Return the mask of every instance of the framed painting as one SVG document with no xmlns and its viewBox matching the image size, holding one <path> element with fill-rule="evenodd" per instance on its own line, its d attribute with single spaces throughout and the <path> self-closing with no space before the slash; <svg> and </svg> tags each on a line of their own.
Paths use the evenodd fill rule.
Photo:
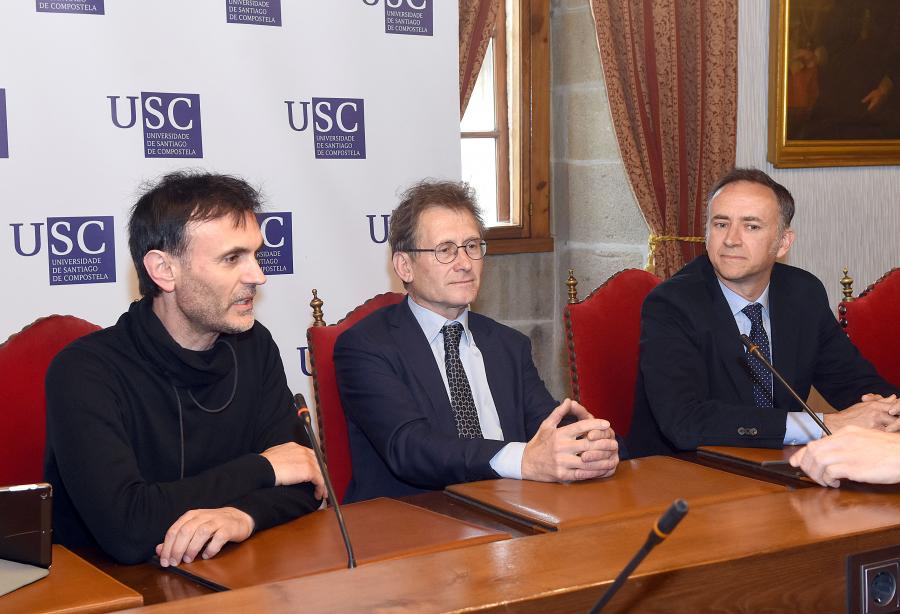
<svg viewBox="0 0 900 614">
<path fill-rule="evenodd" d="M 810 167 L 888 165 L 900 164 L 900 0 L 771 0 L 770 18 L 768 152 L 768 160 L 777 167 Z"/>
</svg>

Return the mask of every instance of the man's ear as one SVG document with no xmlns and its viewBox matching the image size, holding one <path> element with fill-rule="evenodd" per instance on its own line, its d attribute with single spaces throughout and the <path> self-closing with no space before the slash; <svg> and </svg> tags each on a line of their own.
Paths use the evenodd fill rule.
<svg viewBox="0 0 900 614">
<path fill-rule="evenodd" d="M 405 252 L 395 252 L 392 257 L 393 267 L 396 274 L 405 284 L 411 283 L 414 277 L 411 256 Z"/>
<path fill-rule="evenodd" d="M 786 228 L 782 237 L 776 254 L 777 258 L 782 258 L 788 253 L 796 236 L 792 228 Z"/>
<path fill-rule="evenodd" d="M 175 282 L 177 263 L 173 257 L 169 254 L 160 250 L 150 250 L 145 255 L 143 259 L 143 264 L 148 275 L 163 292 L 171 292 L 175 290 Z"/>
</svg>

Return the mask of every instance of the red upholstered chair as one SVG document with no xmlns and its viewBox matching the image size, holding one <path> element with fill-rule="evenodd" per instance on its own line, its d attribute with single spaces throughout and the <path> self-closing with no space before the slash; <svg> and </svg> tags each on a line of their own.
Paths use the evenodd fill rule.
<svg viewBox="0 0 900 614">
<path fill-rule="evenodd" d="M 339 335 L 364 317 L 382 307 L 400 302 L 406 295 L 392 292 L 377 295 L 354 309 L 335 325 L 325 325 L 322 308 L 323 303 L 314 288 L 310 305 L 313 309 L 313 325 L 306 331 L 314 383 L 316 416 L 319 435 L 328 468 L 338 500 L 342 500 L 352 475 L 352 470 L 346 419 L 339 395 L 333 359 L 334 346 Z"/>
<path fill-rule="evenodd" d="M 900 268 L 894 268 L 853 300 L 852 295 L 852 279 L 848 278 L 845 268 L 843 281 L 845 298 L 839 306 L 840 323 L 851 340 L 865 357 L 874 365 L 880 375 L 892 384 L 900 386 L 900 359 L 897 354 L 897 349 L 900 345 L 900 275 Z"/>
<path fill-rule="evenodd" d="M 661 280 L 653 274 L 637 269 L 626 269 L 612 276 L 585 299 L 578 302 L 576 291 L 577 282 L 573 270 L 569 271 L 568 287 L 569 301 L 564 310 L 564 314 L 573 397 L 595 415 L 609 420 L 617 434 L 626 436 L 630 429 L 638 364 L 640 321 L 640 310 L 645 297 Z"/>
<path fill-rule="evenodd" d="M 50 362 L 60 350 L 74 339 L 99 329 L 96 325 L 72 316 L 51 315 L 37 320 L 12 336 L 0 346 L 0 486 L 43 481 L 43 461 L 46 425 L 45 374 Z"/>
</svg>

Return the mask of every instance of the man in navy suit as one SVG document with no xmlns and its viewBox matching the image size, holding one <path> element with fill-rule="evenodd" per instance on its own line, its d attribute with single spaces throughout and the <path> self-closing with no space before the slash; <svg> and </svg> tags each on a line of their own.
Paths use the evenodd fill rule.
<svg viewBox="0 0 900 614">
<path fill-rule="evenodd" d="M 788 190 L 757 169 L 735 169 L 718 181 L 709 195 L 706 240 L 707 255 L 699 256 L 649 294 L 642 308 L 639 372 L 632 426 L 626 443 L 632 456 L 670 453 L 706 445 L 769 447 L 803 443 L 821 437 L 821 431 L 780 383 L 755 359 L 746 354 L 739 336 L 744 333 L 768 354 L 773 365 L 804 399 L 813 385 L 840 413 L 826 414 L 823 421 L 834 432 L 850 424 L 889 431 L 900 430 L 898 389 L 882 379 L 842 332 L 829 306 L 823 285 L 810 273 L 775 261 L 787 254 L 795 237 L 790 225 L 794 212 L 794 201 Z"/>
<path fill-rule="evenodd" d="M 584 407 L 568 399 L 558 405 L 547 391 L 534 366 L 528 337 L 468 309 L 478 293 L 486 248 L 484 226 L 471 189 L 465 184 L 423 181 L 409 189 L 392 215 L 390 233 L 393 268 L 408 292 L 406 300 L 373 313 L 340 336 L 333 351 L 339 388 L 348 423 L 353 474 L 345 499 L 351 502 L 381 496 L 400 496 L 457 483 L 502 477 L 548 481 L 571 481 L 612 475 L 618 463 L 618 446 L 608 421 L 594 418 Z M 568 415 L 571 423 L 559 426 Z"/>
</svg>

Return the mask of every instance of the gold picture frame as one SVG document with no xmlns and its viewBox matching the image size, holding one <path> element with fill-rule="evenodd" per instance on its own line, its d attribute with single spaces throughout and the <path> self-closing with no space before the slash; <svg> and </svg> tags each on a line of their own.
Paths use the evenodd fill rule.
<svg viewBox="0 0 900 614">
<path fill-rule="evenodd" d="M 768 152 L 769 162 L 780 168 L 886 165 L 900 164 L 900 3 L 880 3 L 875 0 L 771 0 L 770 13 Z"/>
</svg>

